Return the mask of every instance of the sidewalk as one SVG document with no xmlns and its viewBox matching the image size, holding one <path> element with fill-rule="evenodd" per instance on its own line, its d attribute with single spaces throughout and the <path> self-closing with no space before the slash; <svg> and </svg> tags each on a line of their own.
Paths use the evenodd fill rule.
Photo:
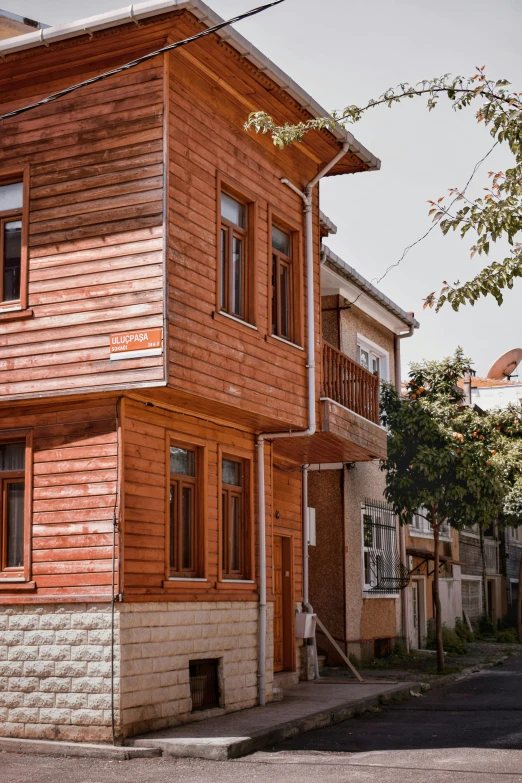
<svg viewBox="0 0 522 783">
<path fill-rule="evenodd" d="M 247 755 L 267 746 L 304 732 L 334 724 L 367 710 L 384 701 L 407 698 L 411 691 L 421 692 L 421 683 L 382 684 L 377 681 L 366 684 L 330 679 L 300 683 L 285 689 L 283 701 L 270 704 L 143 735 L 128 740 L 128 744 L 135 747 L 160 748 L 165 756 L 198 758 L 210 760 L 224 760 Z"/>
</svg>

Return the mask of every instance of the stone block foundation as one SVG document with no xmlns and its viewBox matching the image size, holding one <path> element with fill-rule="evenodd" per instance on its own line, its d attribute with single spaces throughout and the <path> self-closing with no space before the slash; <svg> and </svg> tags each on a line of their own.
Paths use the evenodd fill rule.
<svg viewBox="0 0 522 783">
<path fill-rule="evenodd" d="M 204 717 L 204 713 L 192 713 L 189 676 L 189 661 L 210 658 L 219 660 L 220 711 L 230 712 L 254 706 L 257 702 L 257 664 L 258 612 L 256 602 L 234 602 L 182 603 L 172 602 L 116 604 L 114 616 L 114 677 L 111 676 L 111 604 L 24 605 L 0 606 L 0 736 L 94 742 L 107 742 L 112 740 L 111 684 L 113 692 L 116 735 L 119 739 Z M 272 699 L 273 662 L 270 655 L 267 660 L 267 701 Z M 269 604 L 267 649 L 272 650 L 272 608 Z"/>
</svg>

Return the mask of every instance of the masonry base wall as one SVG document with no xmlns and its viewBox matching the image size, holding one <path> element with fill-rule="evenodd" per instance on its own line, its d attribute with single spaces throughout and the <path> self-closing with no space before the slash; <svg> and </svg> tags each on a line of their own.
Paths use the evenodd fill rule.
<svg viewBox="0 0 522 783">
<path fill-rule="evenodd" d="M 85 742 L 110 741 L 112 736 L 111 717 L 111 604 L 49 604 L 41 605 L 0 606 L 0 735 L 6 737 L 52 739 Z M 118 635 L 119 615 L 115 613 L 115 655 L 114 667 L 115 709 L 119 710 L 119 650 Z"/>
<path fill-rule="evenodd" d="M 114 606 L 114 699 L 116 735 L 119 739 L 204 717 L 204 713 L 192 713 L 189 677 L 189 661 L 210 658 L 220 660 L 220 711 L 230 712 L 254 706 L 257 702 L 257 669 L 258 611 L 256 602 L 199 602 L 125 603 Z M 111 604 L 33 605 L 0 606 L 0 736 L 94 742 L 109 742 L 112 738 L 111 681 Z M 267 663 L 266 664 L 267 702 L 272 698 L 273 668 L 272 604 L 268 604 Z"/>
<path fill-rule="evenodd" d="M 124 604 L 120 607 L 121 639 L 121 714 L 123 735 L 128 736 L 179 724 L 203 717 L 205 713 L 191 713 L 189 674 L 189 661 L 208 658 L 220 659 L 220 682 L 221 710 L 230 712 L 255 706 L 257 702 L 257 665 L 258 615 L 257 602 L 208 602 Z M 268 604 L 267 649 L 270 653 L 266 663 L 267 701 L 272 699 L 273 664 L 272 607 Z"/>
</svg>

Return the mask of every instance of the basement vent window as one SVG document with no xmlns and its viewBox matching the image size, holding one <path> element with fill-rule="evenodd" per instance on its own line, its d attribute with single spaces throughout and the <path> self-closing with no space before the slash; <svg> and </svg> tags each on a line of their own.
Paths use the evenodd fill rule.
<svg viewBox="0 0 522 783">
<path fill-rule="evenodd" d="M 207 710 L 220 707 L 219 680 L 218 671 L 219 663 L 219 659 L 210 659 L 208 660 L 189 661 L 190 690 L 192 702 L 192 712 Z"/>
</svg>

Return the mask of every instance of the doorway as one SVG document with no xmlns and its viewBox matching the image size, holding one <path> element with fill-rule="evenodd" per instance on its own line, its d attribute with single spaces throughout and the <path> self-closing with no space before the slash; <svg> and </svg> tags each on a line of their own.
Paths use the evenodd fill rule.
<svg viewBox="0 0 522 783">
<path fill-rule="evenodd" d="M 292 538 L 275 535 L 273 541 L 274 598 L 274 618 L 273 622 L 274 648 L 274 672 L 294 671 L 293 652 L 293 622 L 292 599 Z"/>
<path fill-rule="evenodd" d="M 423 579 L 412 579 L 409 591 L 409 638 L 411 648 L 416 649 L 422 648 L 426 634 L 425 625 L 425 596 L 424 589 L 425 585 Z"/>
</svg>

